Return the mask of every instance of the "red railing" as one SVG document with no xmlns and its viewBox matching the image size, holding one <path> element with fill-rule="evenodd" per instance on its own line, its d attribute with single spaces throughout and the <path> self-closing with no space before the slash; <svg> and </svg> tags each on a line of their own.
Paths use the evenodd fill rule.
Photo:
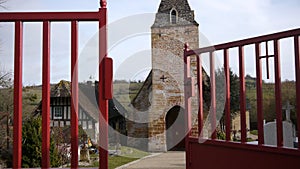
<svg viewBox="0 0 300 169">
<path fill-rule="evenodd" d="M 210 112 L 212 117 L 211 122 L 212 135 L 208 141 L 213 144 L 215 142 L 219 144 L 226 144 L 231 142 L 230 133 L 231 133 L 230 102 L 230 92 L 229 57 L 230 59 L 229 49 L 234 48 L 238 48 L 238 64 L 239 70 L 240 96 L 241 140 L 240 144 L 245 144 L 247 140 L 246 115 L 246 97 L 245 74 L 245 60 L 244 47 L 250 45 L 254 45 L 256 65 L 256 83 L 257 105 L 258 148 L 265 147 L 264 142 L 263 110 L 262 69 L 261 59 L 267 59 L 267 77 L 269 77 L 268 58 L 270 57 L 274 57 L 275 77 L 275 90 L 276 110 L 277 148 L 283 149 L 283 138 L 282 115 L 281 77 L 280 60 L 280 40 L 286 38 L 293 38 L 295 55 L 296 102 L 297 120 L 298 132 L 300 125 L 300 51 L 299 43 L 300 29 L 296 29 L 287 31 L 263 36 L 237 41 L 191 50 L 186 44 L 184 53 L 185 69 L 185 83 L 191 78 L 190 72 L 191 67 L 190 56 L 197 56 L 197 72 L 198 96 L 199 107 L 198 114 L 198 129 L 199 137 L 202 137 L 203 123 L 203 102 L 202 79 L 202 55 L 209 52 L 210 62 L 210 69 L 211 103 Z M 215 69 L 215 53 L 220 50 L 223 54 L 225 78 L 225 106 L 224 110 L 225 114 L 225 125 L 226 141 L 221 142 L 216 139 L 216 92 Z M 190 86 L 185 86 L 186 109 L 188 129 L 191 129 L 191 101 Z M 195 157 L 191 157 L 191 151 L 197 151 L 192 149 L 188 146 L 196 140 L 189 135 L 186 140 L 187 149 L 187 168 Z M 268 55 L 268 45 L 266 45 L 266 56 L 262 56 L 261 51 L 261 44 L 264 43 L 268 44 L 268 42 L 274 42 L 274 55 Z M 298 150 L 300 150 L 300 146 L 298 146 Z"/>
<path fill-rule="evenodd" d="M 42 168 L 50 168 L 50 39 L 51 21 L 67 22 L 71 22 L 71 80 L 72 84 L 71 91 L 72 102 L 71 107 L 71 168 L 78 168 L 78 63 L 78 21 L 95 21 L 99 22 L 99 64 L 99 112 L 101 112 L 99 121 L 100 145 L 99 166 L 104 169 L 108 169 L 108 130 L 107 126 L 108 122 L 108 99 L 112 98 L 111 88 L 112 86 L 112 60 L 107 57 L 107 15 L 106 0 L 101 0 L 100 3 L 101 8 L 95 12 L 28 12 L 6 13 L 0 13 L 0 22 L 15 22 L 15 36 L 14 69 L 14 110 L 13 155 L 13 168 L 21 168 L 22 156 L 22 78 L 23 28 L 23 22 L 43 22 L 43 43 L 42 94 Z"/>
</svg>

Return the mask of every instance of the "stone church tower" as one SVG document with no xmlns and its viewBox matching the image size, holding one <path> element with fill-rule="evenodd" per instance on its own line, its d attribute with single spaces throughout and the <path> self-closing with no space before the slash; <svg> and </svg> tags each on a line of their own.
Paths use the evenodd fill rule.
<svg viewBox="0 0 300 169">
<path fill-rule="evenodd" d="M 184 63 L 183 58 L 184 44 L 189 42 L 190 48 L 194 49 L 199 47 L 199 39 L 198 24 L 194 19 L 194 12 L 190 7 L 187 0 L 161 0 L 161 1 L 154 23 L 151 28 L 152 50 L 152 70 L 139 93 L 132 102 L 133 107 L 137 111 L 131 115 L 135 122 L 128 122 L 128 136 L 133 138 L 128 138 L 128 144 L 132 146 L 142 146 L 143 149 L 153 152 L 157 152 L 166 151 L 172 149 L 180 149 L 184 148 L 184 143 L 183 139 L 186 134 L 184 120 Z"/>
</svg>

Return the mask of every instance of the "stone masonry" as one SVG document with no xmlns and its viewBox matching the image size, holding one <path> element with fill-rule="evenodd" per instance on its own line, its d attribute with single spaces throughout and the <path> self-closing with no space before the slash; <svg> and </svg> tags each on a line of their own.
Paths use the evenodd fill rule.
<svg viewBox="0 0 300 169">
<path fill-rule="evenodd" d="M 184 109 L 184 63 L 183 58 L 184 44 L 188 43 L 191 49 L 199 48 L 199 39 L 198 24 L 194 19 L 194 11 L 191 10 L 187 0 L 162 0 L 159 7 L 154 24 L 151 28 L 152 50 L 152 70 L 140 92 L 133 101 L 132 104 L 136 111 L 131 115 L 135 122 L 128 122 L 128 144 L 140 148 L 153 152 L 162 152 L 168 150 L 167 144 L 168 140 L 176 146 L 186 134 L 179 128 L 184 128 L 184 118 L 177 118 L 169 129 L 174 131 L 172 139 L 171 141 L 166 131 L 167 127 L 166 120 L 168 113 L 179 114 L 176 112 L 172 112 L 171 109 L 177 107 Z M 194 97 L 192 106 L 195 111 L 194 116 L 196 116 L 196 110 L 199 109 Z M 192 60 L 194 67 L 191 68 L 195 71 L 195 57 Z M 194 121 L 194 126 L 197 126 L 197 121 Z M 180 113 L 185 113 L 182 110 L 177 117 L 180 117 Z M 175 135 L 181 135 L 176 138 Z"/>
</svg>

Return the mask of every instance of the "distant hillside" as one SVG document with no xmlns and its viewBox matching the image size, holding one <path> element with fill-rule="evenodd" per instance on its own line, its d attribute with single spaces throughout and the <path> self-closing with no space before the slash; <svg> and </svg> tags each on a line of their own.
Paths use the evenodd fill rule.
<svg viewBox="0 0 300 169">
<path fill-rule="evenodd" d="M 115 81 L 114 84 L 114 90 L 113 88 L 114 93 L 114 97 L 122 104 L 125 109 L 130 110 L 129 108 L 129 104 L 130 106 L 132 100 L 137 94 L 141 88 L 144 82 L 138 81 L 140 82 L 135 82 L 119 81 Z"/>
<path fill-rule="evenodd" d="M 114 84 L 114 96 L 128 111 L 128 105 L 129 107 L 131 101 L 136 95 L 143 84 L 143 82 L 135 82 L 119 81 L 115 81 Z M 42 86 L 40 85 L 38 86 L 28 86 L 23 88 L 23 119 L 27 119 L 30 115 L 36 108 L 39 104 L 42 99 Z M 12 116 L 13 110 L 13 89 L 2 89 L 4 88 L 0 89 L 0 112 L 6 112 L 7 110 L 7 105 Z M 51 89 L 54 85 L 56 84 L 51 84 Z M 1 120 L 1 116 L 0 114 L 0 118 Z"/>
<path fill-rule="evenodd" d="M 23 90 L 23 100 L 22 98 L 23 104 L 22 103 L 23 107 L 22 106 L 23 113 L 23 119 L 25 119 L 29 117 L 30 113 L 32 113 L 38 105 L 39 104 L 42 97 L 42 91 L 41 93 L 42 87 L 40 86 L 34 86 L 30 87 L 24 87 Z M 13 112 L 13 89 L 0 89 L 0 100 L 1 106 L 0 111 L 5 112 L 7 111 L 7 107 L 12 116 Z"/>
<path fill-rule="evenodd" d="M 275 84 L 273 83 L 267 83 L 263 82 L 262 91 L 263 89 L 263 109 L 264 119 L 267 121 L 272 121 L 277 118 L 276 117 L 276 113 L 275 94 Z M 256 122 L 257 120 L 257 110 L 256 83 L 256 79 L 254 78 L 246 78 L 246 96 L 248 104 L 248 108 L 250 108 L 250 116 L 251 122 Z M 295 81 L 285 81 L 281 83 L 282 104 L 283 106 L 285 105 L 287 101 L 289 101 L 291 105 L 295 106 L 296 104 L 296 90 Z M 294 108 L 292 111 L 291 109 L 291 117 L 292 121 L 296 122 L 296 113 Z M 283 115 L 283 119 L 285 119 L 284 109 L 283 111 L 282 109 Z"/>
</svg>

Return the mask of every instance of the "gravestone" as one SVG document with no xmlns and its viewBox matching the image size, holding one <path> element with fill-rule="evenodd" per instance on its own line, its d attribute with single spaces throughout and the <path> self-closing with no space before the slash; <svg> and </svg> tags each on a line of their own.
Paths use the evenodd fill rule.
<svg viewBox="0 0 300 169">
<path fill-rule="evenodd" d="M 286 116 L 286 121 L 290 121 L 289 122 L 291 121 L 290 116 L 290 112 L 293 108 L 294 110 L 294 106 L 290 105 L 289 100 L 288 102 L 287 100 L 286 105 L 284 105 L 282 109 L 285 110 Z"/>
<path fill-rule="evenodd" d="M 277 136 L 276 125 L 276 121 L 272 122 L 271 122 L 264 124 L 264 143 L 267 145 L 275 145 L 273 146 L 277 145 Z"/>
<path fill-rule="evenodd" d="M 288 101 L 287 101 L 286 105 L 282 108 L 285 110 L 286 116 L 286 120 L 282 122 L 283 132 L 283 143 L 284 147 L 289 147 L 293 148 L 294 146 L 295 137 L 295 133 L 294 129 L 293 124 L 290 119 L 290 110 L 294 107 L 290 105 Z M 276 146 L 277 144 L 277 128 L 276 123 L 277 125 L 276 119 L 274 122 L 270 122 L 264 125 L 264 140 L 266 145 L 272 145 Z"/>
<path fill-rule="evenodd" d="M 264 125 L 264 136 L 265 144 L 268 145 L 272 145 L 276 146 L 277 144 L 277 132 L 276 121 L 272 122 L 270 122 Z M 287 121 L 283 121 L 282 123 L 283 127 L 283 143 L 284 147 L 289 147 L 293 148 L 294 146 L 294 130 L 293 125 L 292 123 Z"/>
<path fill-rule="evenodd" d="M 294 142 L 295 138 L 294 135 L 294 131 L 293 124 L 289 121 L 284 121 L 282 122 L 283 136 L 283 146 L 285 147 L 289 147 L 293 148 L 294 146 Z M 276 146 L 277 144 L 277 133 L 276 126 L 277 122 L 275 120 L 274 122 L 270 122 L 264 125 L 264 134 L 265 144 L 267 145 L 271 145 Z"/>
</svg>

